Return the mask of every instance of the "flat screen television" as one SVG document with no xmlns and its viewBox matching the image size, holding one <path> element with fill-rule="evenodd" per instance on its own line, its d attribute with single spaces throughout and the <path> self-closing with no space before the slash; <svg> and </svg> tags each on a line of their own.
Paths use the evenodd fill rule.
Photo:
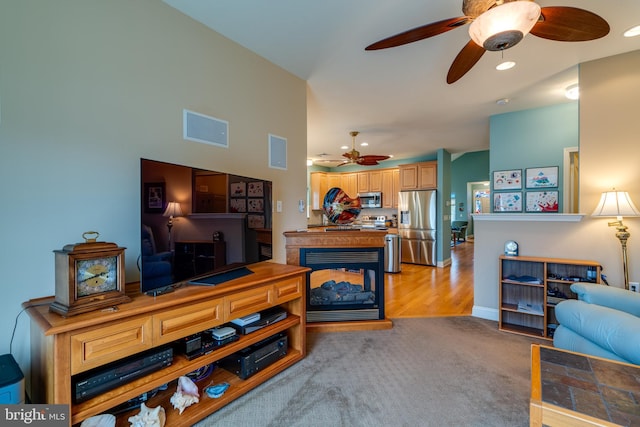
<svg viewBox="0 0 640 427">
<path fill-rule="evenodd" d="M 141 199 L 140 220 L 141 252 L 138 264 L 140 271 L 140 288 L 142 293 L 153 295 L 173 290 L 176 286 L 186 284 L 206 284 L 208 279 L 259 261 L 271 259 L 272 251 L 271 223 L 272 217 L 272 183 L 266 180 L 147 159 L 140 159 L 140 181 Z"/>
</svg>

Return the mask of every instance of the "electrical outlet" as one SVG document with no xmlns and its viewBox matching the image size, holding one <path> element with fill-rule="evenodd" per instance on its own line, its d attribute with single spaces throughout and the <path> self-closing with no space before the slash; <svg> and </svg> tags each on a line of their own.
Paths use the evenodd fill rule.
<svg viewBox="0 0 640 427">
<path fill-rule="evenodd" d="M 629 282 L 629 290 L 633 291 L 634 292 L 640 292 L 640 283 L 638 282 Z"/>
</svg>

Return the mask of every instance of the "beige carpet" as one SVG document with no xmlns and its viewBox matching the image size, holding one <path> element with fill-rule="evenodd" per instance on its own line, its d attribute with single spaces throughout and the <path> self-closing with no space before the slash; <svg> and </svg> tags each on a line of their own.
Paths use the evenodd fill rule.
<svg viewBox="0 0 640 427">
<path fill-rule="evenodd" d="M 268 426 L 277 427 L 302 426 L 527 426 L 530 385 L 530 344 L 549 342 L 498 331 L 496 322 L 470 317 L 449 317 L 451 318 L 395 319 L 393 329 L 381 331 L 308 334 L 308 354 L 305 359 L 202 421 L 196 426 Z"/>
</svg>

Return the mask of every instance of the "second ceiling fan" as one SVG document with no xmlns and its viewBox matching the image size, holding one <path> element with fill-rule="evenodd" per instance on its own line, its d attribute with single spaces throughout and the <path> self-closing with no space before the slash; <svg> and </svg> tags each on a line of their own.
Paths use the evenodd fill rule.
<svg viewBox="0 0 640 427">
<path fill-rule="evenodd" d="M 356 164 L 365 166 L 369 166 L 378 165 L 378 162 L 388 159 L 391 156 L 377 155 L 361 155 L 360 152 L 355 149 L 355 139 L 359 132 L 357 131 L 351 131 L 350 134 L 352 137 L 352 150 L 348 152 L 343 154 L 343 157 L 349 159 L 336 166 L 341 166 L 349 164 Z"/>
<path fill-rule="evenodd" d="M 604 19 L 592 12 L 578 8 L 561 6 L 541 7 L 532 0 L 463 0 L 462 10 L 465 15 L 424 25 L 389 37 L 367 46 L 364 50 L 377 50 L 399 46 L 438 35 L 466 24 L 470 24 L 469 32 L 471 39 L 456 56 L 447 74 L 447 83 L 452 84 L 466 74 L 479 60 L 486 51 L 501 51 L 514 46 L 528 33 L 543 38 L 556 41 L 589 41 L 603 37 L 609 33 L 609 25 Z"/>
</svg>

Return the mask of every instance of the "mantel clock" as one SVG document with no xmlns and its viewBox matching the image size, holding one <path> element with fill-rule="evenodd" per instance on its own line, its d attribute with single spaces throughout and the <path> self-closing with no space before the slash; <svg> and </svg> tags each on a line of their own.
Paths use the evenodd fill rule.
<svg viewBox="0 0 640 427">
<path fill-rule="evenodd" d="M 66 317 L 115 305 L 130 301 L 125 292 L 124 254 L 125 248 L 113 243 L 96 241 L 100 233 L 89 231 L 82 234 L 86 242 L 66 245 L 62 250 L 54 250 L 55 256 L 55 300 L 50 306 L 50 310 Z"/>
</svg>

